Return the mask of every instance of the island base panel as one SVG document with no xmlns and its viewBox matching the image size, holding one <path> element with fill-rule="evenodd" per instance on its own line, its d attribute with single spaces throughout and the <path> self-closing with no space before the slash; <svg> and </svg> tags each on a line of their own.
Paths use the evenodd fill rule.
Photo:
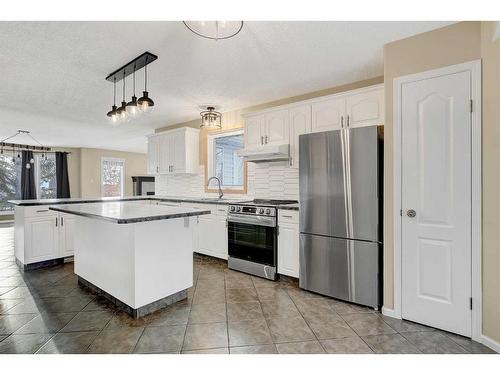
<svg viewBox="0 0 500 375">
<path fill-rule="evenodd" d="M 119 300 L 103 290 L 81 277 L 77 275 L 79 286 L 92 292 L 104 297 L 115 305 L 116 307 L 125 312 L 135 319 L 138 319 L 182 300 L 187 298 L 188 293 L 187 289 L 183 290 L 161 299 L 138 308 L 134 308 Z"/>
</svg>

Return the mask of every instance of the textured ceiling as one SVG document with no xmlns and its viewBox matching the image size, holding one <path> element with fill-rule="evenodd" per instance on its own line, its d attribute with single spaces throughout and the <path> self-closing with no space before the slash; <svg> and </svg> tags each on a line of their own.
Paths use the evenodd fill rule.
<svg viewBox="0 0 500 375">
<path fill-rule="evenodd" d="M 213 41 L 197 37 L 180 22 L 0 22 L 0 139 L 20 129 L 31 130 L 33 135 L 43 143 L 52 146 L 108 148 L 129 151 L 146 152 L 145 135 L 152 133 L 153 129 L 196 118 L 199 105 L 215 103 L 223 112 L 373 77 L 383 75 L 383 44 L 443 26 L 446 22 L 246 22 L 240 34 L 229 40 Z M 158 55 L 159 59 L 149 66 L 149 92 L 156 104 L 154 112 L 137 120 L 115 126 L 108 124 L 105 114 L 112 104 L 112 84 L 104 80 L 106 75 L 146 50 Z M 142 72 L 137 75 L 137 92 L 142 91 L 143 77 Z M 131 95 L 131 81 L 127 81 L 127 102 Z"/>
</svg>

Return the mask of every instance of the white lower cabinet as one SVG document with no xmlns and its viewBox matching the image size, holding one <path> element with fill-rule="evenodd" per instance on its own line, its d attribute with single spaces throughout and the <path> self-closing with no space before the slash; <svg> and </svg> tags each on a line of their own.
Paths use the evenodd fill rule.
<svg viewBox="0 0 500 375">
<path fill-rule="evenodd" d="M 278 242 L 278 273 L 284 275 L 299 278 L 299 230 L 298 211 L 284 210 L 280 210 L 278 213 L 278 223 L 279 227 Z"/>
<path fill-rule="evenodd" d="M 18 206 L 15 210 L 15 254 L 17 259 L 22 263 L 26 265 L 43 261 L 73 256 L 74 254 L 74 219 L 73 215 L 64 214 L 49 210 L 47 206 L 26 207 Z"/>
<path fill-rule="evenodd" d="M 211 211 L 211 214 L 198 216 L 197 227 L 193 232 L 195 237 L 193 240 L 193 251 L 202 254 L 207 255 L 226 260 L 228 259 L 227 215 L 227 206 L 221 205 L 186 203 L 182 203 L 181 206 L 199 209 L 206 209 Z"/>
<path fill-rule="evenodd" d="M 25 219 L 25 260 L 24 264 L 28 264 L 51 259 L 59 258 L 59 250 L 58 246 L 59 238 L 59 229 L 56 225 L 56 221 L 58 220 L 58 214 L 54 215 L 44 215 L 41 217 L 30 217 Z"/>
</svg>

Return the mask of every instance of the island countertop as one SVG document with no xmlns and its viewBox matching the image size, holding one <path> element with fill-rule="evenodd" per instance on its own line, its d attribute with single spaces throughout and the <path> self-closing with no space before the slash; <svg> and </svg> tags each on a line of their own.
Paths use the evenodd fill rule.
<svg viewBox="0 0 500 375">
<path fill-rule="evenodd" d="M 150 221 L 180 218 L 210 214 L 210 210 L 192 209 L 184 207 L 178 207 L 140 204 L 129 201 L 119 201 L 117 202 L 79 203 L 60 205 L 53 205 L 49 206 L 50 210 L 96 219 L 110 221 L 119 224 L 126 224 Z"/>
</svg>

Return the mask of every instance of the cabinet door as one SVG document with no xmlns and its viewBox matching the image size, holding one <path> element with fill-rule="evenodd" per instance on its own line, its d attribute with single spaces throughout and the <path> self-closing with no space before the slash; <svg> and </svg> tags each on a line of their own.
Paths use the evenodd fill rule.
<svg viewBox="0 0 500 375">
<path fill-rule="evenodd" d="M 57 215 L 50 216 L 27 218 L 25 220 L 25 250 L 26 256 L 25 263 L 27 264 L 46 260 L 59 258 L 58 243 L 58 230 L 59 220 Z"/>
<path fill-rule="evenodd" d="M 320 132 L 341 129 L 341 124 L 342 120 L 345 116 L 345 100 L 344 96 L 339 98 L 334 98 L 320 102 L 314 103 L 312 105 L 312 121 L 311 128 L 312 132 Z"/>
<path fill-rule="evenodd" d="M 311 132 L 311 105 L 306 105 L 304 106 L 298 107 L 290 109 L 289 113 L 290 133 L 290 153 L 291 157 L 290 162 L 290 166 L 294 168 L 299 168 L 299 136 L 302 134 L 306 134 Z"/>
<path fill-rule="evenodd" d="M 160 162 L 159 157 L 159 136 L 148 137 L 148 147 L 147 154 L 148 152 L 147 158 L 148 164 L 147 168 L 148 174 L 157 174 L 159 171 L 159 166 Z"/>
<path fill-rule="evenodd" d="M 186 167 L 186 147 L 185 132 L 175 132 L 170 135 L 170 155 L 171 173 L 185 173 Z"/>
<path fill-rule="evenodd" d="M 171 167 L 170 169 L 171 163 L 171 146 L 170 141 L 171 137 L 169 134 L 165 134 L 158 137 L 159 145 L 159 173 L 164 174 L 170 173 Z"/>
<path fill-rule="evenodd" d="M 266 144 L 277 144 L 284 143 L 288 142 L 289 138 L 289 117 L 288 110 L 279 110 L 265 114 L 265 121 L 264 142 Z"/>
<path fill-rule="evenodd" d="M 262 142 L 263 138 L 263 130 L 264 116 L 255 116 L 245 119 L 245 148 L 249 149 L 260 146 L 264 143 Z"/>
<path fill-rule="evenodd" d="M 204 215 L 199 217 L 198 230 L 199 253 L 223 259 L 227 259 L 228 255 L 227 244 L 227 230 L 225 218 L 218 217 L 212 214 L 210 215 Z"/>
<path fill-rule="evenodd" d="M 278 248 L 278 273 L 281 274 L 298 278 L 299 276 L 299 231 L 298 224 L 279 225 Z"/>
<path fill-rule="evenodd" d="M 384 122 L 384 92 L 382 88 L 374 90 L 372 90 L 348 96 L 346 100 L 346 110 L 348 126 L 352 128 L 376 125 L 382 125 Z"/>
<path fill-rule="evenodd" d="M 59 215 L 59 249 L 60 257 L 68 257 L 74 255 L 74 226 L 75 220 L 73 215 Z"/>
</svg>

